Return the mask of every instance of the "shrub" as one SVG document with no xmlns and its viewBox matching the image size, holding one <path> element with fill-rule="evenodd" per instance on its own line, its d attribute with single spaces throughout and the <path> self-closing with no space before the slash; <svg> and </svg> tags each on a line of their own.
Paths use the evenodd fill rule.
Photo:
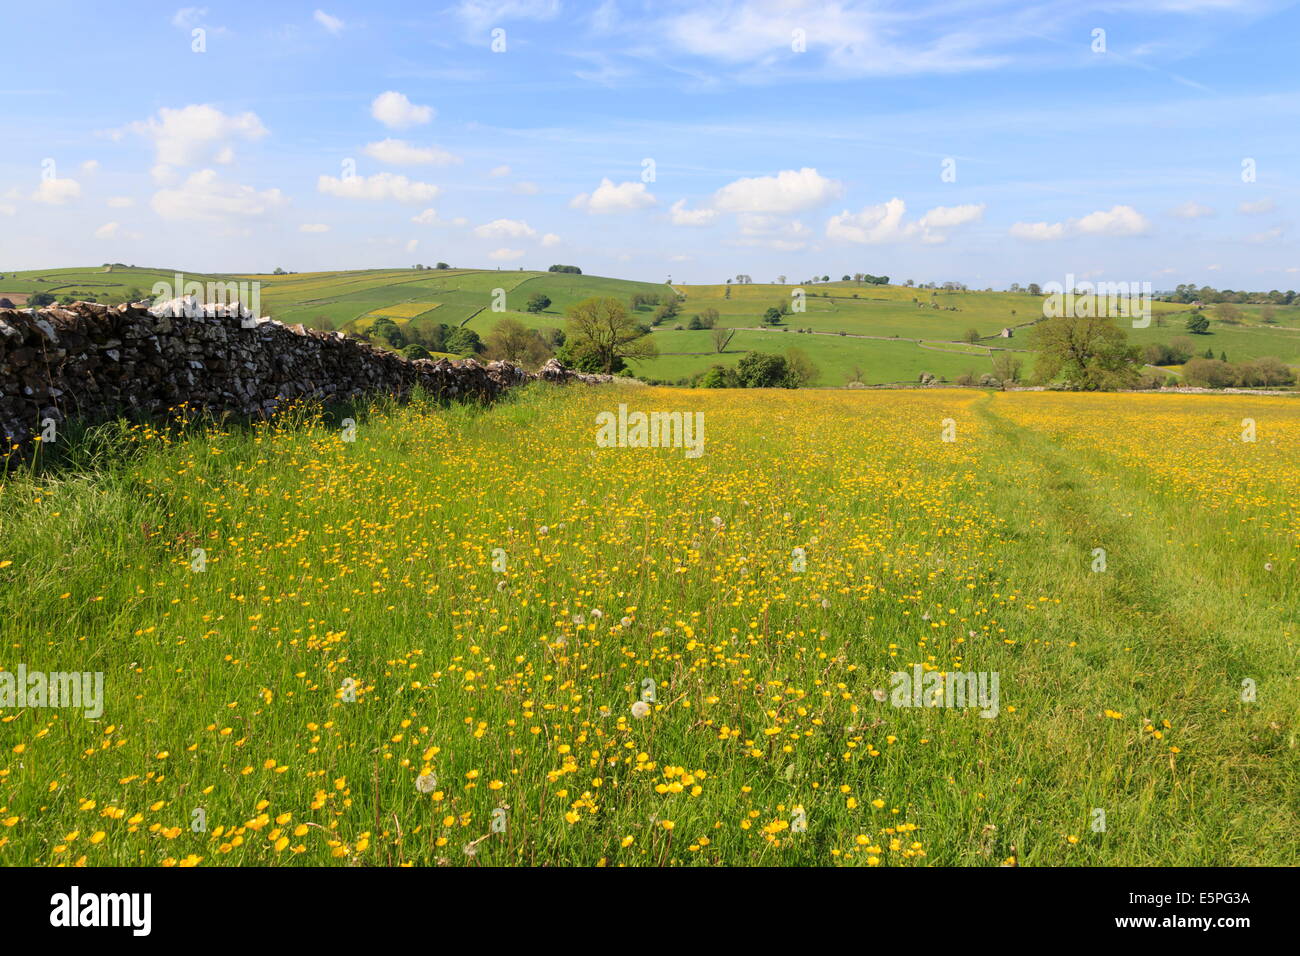
<svg viewBox="0 0 1300 956">
<path fill-rule="evenodd" d="M 1184 379 L 1188 385 L 1198 387 L 1221 388 L 1233 385 L 1236 381 L 1236 374 L 1229 364 L 1216 359 L 1195 358 L 1188 361 L 1184 367 Z"/>
</svg>

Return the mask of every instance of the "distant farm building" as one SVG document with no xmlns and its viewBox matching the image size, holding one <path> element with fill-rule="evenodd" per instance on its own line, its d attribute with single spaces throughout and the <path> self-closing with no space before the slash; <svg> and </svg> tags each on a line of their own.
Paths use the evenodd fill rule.
<svg viewBox="0 0 1300 956">
<path fill-rule="evenodd" d="M 1001 329 L 999 335 L 1003 338 L 1009 338 L 1013 337 L 1013 330 L 1009 327 L 1005 327 Z"/>
</svg>

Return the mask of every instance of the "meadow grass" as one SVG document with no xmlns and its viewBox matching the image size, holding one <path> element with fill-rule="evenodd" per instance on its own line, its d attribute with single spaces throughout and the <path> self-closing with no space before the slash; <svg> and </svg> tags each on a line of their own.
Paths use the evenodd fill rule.
<svg viewBox="0 0 1300 956">
<path fill-rule="evenodd" d="M 540 386 L 488 409 L 419 401 L 326 412 L 298 407 L 261 426 L 197 421 L 182 429 L 117 423 L 83 431 L 43 469 L 11 471 L 0 488 L 0 666 L 9 671 L 103 671 L 106 709 L 97 720 L 65 708 L 0 710 L 0 863 L 110 865 L 1001 865 L 1232 865 L 1297 863 L 1297 685 L 1300 403 L 1282 398 L 1030 393 L 705 391 Z M 597 447 L 594 416 L 618 406 L 704 413 L 706 451 Z M 890 675 L 914 668 L 999 674 L 999 710 L 894 707 Z M 1243 417 L 1255 420 L 1257 442 L 1241 442 Z M 342 414 L 356 419 L 355 441 L 343 441 Z M 641 718 L 632 709 L 651 687 L 655 701 Z"/>
<path fill-rule="evenodd" d="M 813 362 L 818 374 L 812 385 L 838 386 L 850 381 L 857 372 L 865 384 L 915 383 L 925 371 L 951 381 L 966 372 L 992 373 L 992 352 L 986 348 L 975 348 L 954 343 L 932 342 L 922 349 L 915 342 L 855 339 L 847 336 L 796 333 L 793 329 L 738 330 L 723 353 L 715 353 L 711 331 L 665 329 L 661 326 L 652 336 L 660 356 L 628 363 L 636 375 L 650 379 L 674 383 L 705 371 L 714 365 L 735 366 L 748 351 L 782 354 L 792 348 L 801 350 Z M 1031 353 L 1017 352 L 1023 362 L 1025 374 L 1029 374 L 1035 356 Z"/>
</svg>

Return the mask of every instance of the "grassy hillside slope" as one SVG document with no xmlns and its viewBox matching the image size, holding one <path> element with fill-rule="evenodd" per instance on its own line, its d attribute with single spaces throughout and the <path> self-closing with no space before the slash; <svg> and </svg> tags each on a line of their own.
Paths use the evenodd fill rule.
<svg viewBox="0 0 1300 956">
<path fill-rule="evenodd" d="M 631 365 L 637 375 L 664 382 L 682 382 L 716 364 L 733 365 L 746 351 L 803 349 L 819 369 L 818 385 L 841 386 L 855 379 L 870 384 L 913 382 L 924 371 L 951 381 L 965 372 L 989 373 L 996 350 L 1015 350 L 1029 373 L 1035 357 L 1027 350 L 1032 324 L 1042 317 L 1042 298 L 1025 293 L 925 290 L 906 287 L 836 282 L 806 286 L 805 311 L 786 315 L 775 329 L 764 327 L 763 314 L 771 306 L 791 305 L 794 285 L 673 285 L 683 298 L 681 316 L 654 329 L 660 358 Z M 536 329 L 565 327 L 565 310 L 585 297 L 608 294 L 629 304 L 636 293 L 667 296 L 668 285 L 604 277 L 516 270 L 413 270 L 409 268 L 273 275 L 253 274 L 230 276 L 186 273 L 186 278 L 204 281 L 254 280 L 261 284 L 262 311 L 285 323 L 362 333 L 381 315 L 415 328 L 439 324 L 468 327 L 484 336 L 505 316 Z M 1300 306 L 1272 308 L 1269 324 L 1261 307 L 1243 306 L 1240 324 L 1222 323 L 1209 308 L 1210 334 L 1190 337 L 1184 327 L 1190 307 L 1155 301 L 1151 327 L 1137 330 L 1120 320 L 1133 344 L 1167 343 L 1188 336 L 1198 355 L 1207 349 L 1236 361 L 1270 355 L 1300 366 Z M 0 296 L 20 297 L 39 291 L 119 303 L 132 288 L 147 295 L 156 281 L 173 282 L 174 270 L 119 267 L 98 267 L 13 272 L 0 279 Z M 719 312 L 718 326 L 740 330 L 724 353 L 716 354 L 710 333 L 686 330 L 692 316 L 710 308 Z M 541 313 L 526 312 L 527 299 L 538 292 L 551 299 L 551 305 Z M 504 312 L 492 310 L 497 288 L 504 292 Z M 649 324 L 653 310 L 643 307 L 637 317 Z M 971 329 L 981 337 L 973 347 L 964 341 Z M 1011 339 L 998 336 L 1004 326 L 1014 329 Z"/>
</svg>

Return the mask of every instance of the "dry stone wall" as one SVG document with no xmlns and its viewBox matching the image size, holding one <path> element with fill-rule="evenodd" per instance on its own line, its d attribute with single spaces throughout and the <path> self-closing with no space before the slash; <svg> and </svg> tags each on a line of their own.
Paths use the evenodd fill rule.
<svg viewBox="0 0 1300 956">
<path fill-rule="evenodd" d="M 418 385 L 437 397 L 488 402 L 509 388 L 533 380 L 596 383 L 611 381 L 611 376 L 587 375 L 565 369 L 553 360 L 535 374 L 505 362 L 410 360 L 339 334 L 286 325 L 264 318 L 242 317 L 223 307 L 152 309 L 140 304 L 113 307 L 83 302 L 37 310 L 0 309 L 0 458 L 27 446 L 50 419 L 56 426 L 69 419 L 99 421 L 124 413 L 158 418 L 183 403 L 213 411 L 264 416 L 285 402 L 301 399 L 344 400 L 371 394 L 405 395 Z"/>
</svg>

